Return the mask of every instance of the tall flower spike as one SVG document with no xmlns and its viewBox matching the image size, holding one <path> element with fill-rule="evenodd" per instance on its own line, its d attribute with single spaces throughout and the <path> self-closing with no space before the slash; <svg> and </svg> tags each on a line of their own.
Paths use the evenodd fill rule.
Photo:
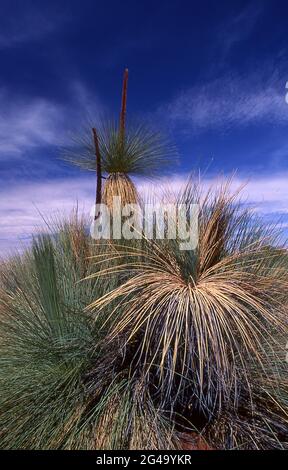
<svg viewBox="0 0 288 470">
<path fill-rule="evenodd" d="M 101 161 L 101 157 L 98 138 L 96 128 L 92 128 L 95 149 L 96 163 L 96 172 L 97 174 L 96 179 L 97 177 L 96 184 L 96 205 L 101 203 L 102 193 L 102 176 Z M 97 219 L 98 215 L 97 216 L 95 212 L 95 220 Z"/>
<path fill-rule="evenodd" d="M 123 84 L 122 89 L 122 100 L 121 104 L 120 123 L 120 135 L 122 139 L 124 138 L 125 128 L 126 113 L 127 105 L 127 97 L 128 77 L 128 69 L 126 68 L 124 72 Z"/>
</svg>

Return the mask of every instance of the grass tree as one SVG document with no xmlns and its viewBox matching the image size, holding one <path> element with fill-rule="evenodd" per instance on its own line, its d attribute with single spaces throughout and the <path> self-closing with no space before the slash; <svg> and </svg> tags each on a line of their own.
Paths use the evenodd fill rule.
<svg viewBox="0 0 288 470">
<path fill-rule="evenodd" d="M 114 196 L 120 196 L 123 204 L 139 202 L 139 195 L 132 178 L 137 177 L 152 178 L 163 173 L 167 167 L 176 164 L 176 151 L 167 138 L 163 137 L 162 133 L 154 129 L 154 126 L 139 122 L 132 123 L 126 120 L 127 105 L 128 71 L 126 68 L 124 75 L 120 116 L 118 120 L 103 120 L 96 126 L 87 130 L 73 139 L 72 145 L 63 151 L 63 159 L 85 170 L 97 172 L 97 199 L 101 201 L 111 206 Z M 103 188 L 101 182 L 102 177 L 104 181 Z"/>
<path fill-rule="evenodd" d="M 287 286 L 287 252 L 281 245 L 277 246 L 272 230 L 263 227 L 238 203 L 235 196 L 229 194 L 227 184 L 217 193 L 210 192 L 202 199 L 191 180 L 175 201 L 200 204 L 199 229 L 200 238 L 198 248 L 192 251 L 180 251 L 179 240 L 147 240 L 143 247 L 118 246 L 118 265 L 111 266 L 108 252 L 102 258 L 109 265 L 97 273 L 97 277 L 118 273 L 122 275 L 123 282 L 104 296 L 95 300 L 90 307 L 97 317 L 102 308 L 113 306 L 109 319 L 112 323 L 106 342 L 122 339 L 123 354 L 129 354 L 131 376 L 141 377 L 147 388 L 155 391 L 154 398 L 160 410 L 168 411 L 178 425 L 197 426 L 215 447 L 278 448 L 287 446 L 287 405 L 284 391 L 287 387 L 287 369 L 285 373 L 285 347 L 287 335 Z"/>
</svg>

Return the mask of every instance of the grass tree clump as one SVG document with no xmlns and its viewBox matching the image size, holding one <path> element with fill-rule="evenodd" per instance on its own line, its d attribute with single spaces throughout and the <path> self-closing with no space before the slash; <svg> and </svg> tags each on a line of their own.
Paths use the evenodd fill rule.
<svg viewBox="0 0 288 470">
<path fill-rule="evenodd" d="M 238 447 L 257 448 L 284 447 L 287 443 L 287 407 L 284 388 L 287 394 L 287 367 L 284 350 L 287 336 L 287 250 L 272 243 L 273 234 L 258 225 L 252 216 L 237 203 L 224 186 L 214 197 L 211 192 L 202 201 L 196 188 L 190 182 L 177 200 L 200 204 L 199 229 L 199 245 L 195 251 L 181 251 L 177 240 L 146 241 L 142 249 L 118 246 L 119 265 L 102 269 L 97 275 L 126 274 L 127 279 L 117 287 L 91 304 L 92 309 L 96 308 L 95 319 L 103 307 L 116 303 L 108 320 L 112 322 L 107 341 L 121 338 L 123 351 L 131 357 L 131 373 L 144 378 L 153 390 L 158 409 L 168 410 L 177 424 L 179 415 L 192 427 L 198 425 L 213 445 L 226 448 Z M 210 431 L 216 427 L 219 439 Z M 251 435 L 257 432 L 259 436 L 252 441 Z M 104 260 L 109 264 L 108 252 Z M 229 417 L 225 424 L 226 412 Z"/>
<path fill-rule="evenodd" d="M 114 275 L 108 279 L 92 278 L 83 282 L 83 278 L 96 272 L 92 258 L 107 249 L 99 243 L 92 243 L 83 220 L 73 215 L 71 220 L 60 223 L 56 227 L 51 226 L 51 233 L 34 238 L 32 246 L 24 255 L 16 257 L 1 265 L 0 280 L 0 376 L 1 389 L 0 400 L 0 447 L 6 449 L 101 449 L 154 448 L 177 447 L 177 439 L 173 434 L 173 423 L 169 422 L 165 414 L 156 409 L 148 392 L 139 381 L 130 378 L 129 368 L 117 341 L 109 348 L 106 341 L 110 323 L 107 319 L 110 311 L 102 311 L 96 319 L 85 311 L 87 305 L 119 284 L 120 280 Z"/>
<path fill-rule="evenodd" d="M 93 329 L 83 311 L 89 298 L 92 300 L 99 288 L 95 281 L 82 285 L 76 283 L 82 276 L 89 273 L 87 267 L 88 241 L 80 225 L 74 222 L 70 225 L 65 224 L 60 230 L 55 241 L 50 235 L 35 239 L 31 250 L 22 258 L 14 258 L 1 267 L 1 283 L 0 353 L 1 385 L 0 406 L 1 448 L 40 448 L 61 447 L 70 431 L 79 419 L 83 405 L 83 384 L 80 379 L 92 357 L 91 353 L 98 335 L 96 325 Z"/>
</svg>

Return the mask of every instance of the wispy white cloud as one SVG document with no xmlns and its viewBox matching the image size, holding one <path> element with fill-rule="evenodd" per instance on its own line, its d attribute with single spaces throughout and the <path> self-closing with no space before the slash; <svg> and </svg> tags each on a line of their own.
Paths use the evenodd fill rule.
<svg viewBox="0 0 288 470">
<path fill-rule="evenodd" d="M 49 4 L 39 6 L 34 4 L 31 8 L 26 2 L 17 2 L 17 5 L 13 7 L 13 2 L 9 1 L 5 6 L 1 4 L 1 9 L 3 13 L 0 19 L 0 49 L 6 49 L 34 41 L 42 38 L 54 32 L 65 22 L 70 19 L 58 5 L 52 9 Z"/>
<path fill-rule="evenodd" d="M 42 183 L 32 183 L 0 190 L 0 256 L 6 256 L 7 252 L 18 247 L 20 249 L 30 243 L 32 235 L 41 231 L 46 227 L 43 217 L 48 221 L 56 218 L 68 216 L 78 203 L 80 212 L 89 212 L 94 199 L 94 181 L 93 177 L 83 177 L 78 179 L 54 180 Z"/>
<path fill-rule="evenodd" d="M 2 91 L 0 94 L 0 139 L 1 143 L 0 152 L 0 159 L 11 158 L 11 155 L 17 155 L 21 154 L 29 148 L 45 144 L 55 144 L 57 140 L 57 136 L 60 116 L 59 107 L 41 98 L 29 101 L 21 99 L 9 100 L 9 96 Z"/>
<path fill-rule="evenodd" d="M 79 211 L 88 214 L 94 202 L 95 192 L 95 182 L 94 175 L 80 177 L 75 179 L 53 180 L 42 183 L 33 183 L 0 190 L 0 256 L 6 256 L 10 250 L 25 246 L 31 242 L 31 235 L 46 229 L 41 213 L 48 220 L 58 217 L 68 216 L 78 203 Z M 288 174 L 246 181 L 240 178 L 233 178 L 231 186 L 231 191 L 238 189 L 247 183 L 242 192 L 242 202 L 248 204 L 266 220 L 272 220 L 277 221 L 283 219 L 283 228 L 287 225 L 288 211 L 288 193 L 287 186 Z M 142 194 L 152 196 L 155 186 L 157 189 L 155 196 L 159 196 L 160 192 L 170 191 L 177 192 L 187 181 L 187 175 L 177 175 L 173 178 L 160 180 L 157 184 L 141 181 L 137 181 L 137 185 Z M 218 180 L 205 178 L 202 182 L 204 191 Z"/>
<path fill-rule="evenodd" d="M 66 104 L 61 104 L 50 101 L 42 97 L 38 97 L 30 99 L 26 97 L 13 96 L 4 89 L 0 89 L 0 160 L 10 159 L 21 156 L 23 153 L 30 149 L 47 145 L 58 145 L 63 144 L 68 137 L 70 132 L 73 132 L 85 119 L 92 118 L 97 119 L 103 108 L 97 97 L 91 96 L 91 92 L 81 83 L 77 81 L 73 81 L 68 85 L 71 92 L 71 101 Z"/>
<path fill-rule="evenodd" d="M 254 30 L 258 20 L 263 13 L 264 5 L 254 2 L 247 5 L 239 11 L 239 13 L 234 16 L 230 16 L 229 19 L 220 24 L 218 33 L 215 39 L 215 46 L 222 49 L 224 59 L 229 53 L 232 52 L 233 47 L 242 41 L 246 40 Z"/>
<path fill-rule="evenodd" d="M 272 74 L 268 81 L 264 79 L 262 75 L 256 72 L 248 77 L 227 75 L 214 81 L 190 88 L 178 94 L 168 105 L 161 108 L 160 112 L 167 116 L 172 123 L 181 125 L 190 131 L 199 131 L 210 129 L 227 131 L 231 128 L 245 126 L 256 123 L 283 124 L 288 123 L 288 106 L 285 100 L 286 91 L 285 87 L 286 77 L 281 80 L 276 74 Z"/>
<path fill-rule="evenodd" d="M 236 192 L 242 187 L 239 197 L 243 202 L 250 205 L 254 210 L 263 215 L 271 214 L 288 215 L 288 190 L 287 185 L 288 177 L 288 173 L 278 174 L 257 178 L 246 179 L 236 176 L 232 177 L 229 187 L 231 192 Z M 139 189 L 142 193 L 149 195 L 154 194 L 156 198 L 167 191 L 176 193 L 187 184 L 189 175 L 177 175 L 172 178 L 164 178 L 157 183 L 156 190 L 154 184 L 149 183 L 143 181 L 138 183 Z M 200 178 L 199 183 L 204 192 L 212 188 L 217 188 L 224 180 L 222 176 L 211 178 Z"/>
</svg>

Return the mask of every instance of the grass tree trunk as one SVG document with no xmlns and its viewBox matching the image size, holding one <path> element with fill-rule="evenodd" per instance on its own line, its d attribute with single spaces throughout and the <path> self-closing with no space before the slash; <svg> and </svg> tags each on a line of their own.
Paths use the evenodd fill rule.
<svg viewBox="0 0 288 470">
<path fill-rule="evenodd" d="M 126 68 L 124 72 L 123 84 L 122 89 L 122 99 L 121 103 L 120 122 L 120 131 L 119 129 L 120 134 L 120 138 L 122 142 L 122 144 L 124 144 L 125 130 L 126 121 L 127 101 L 128 78 L 128 69 Z"/>
</svg>

